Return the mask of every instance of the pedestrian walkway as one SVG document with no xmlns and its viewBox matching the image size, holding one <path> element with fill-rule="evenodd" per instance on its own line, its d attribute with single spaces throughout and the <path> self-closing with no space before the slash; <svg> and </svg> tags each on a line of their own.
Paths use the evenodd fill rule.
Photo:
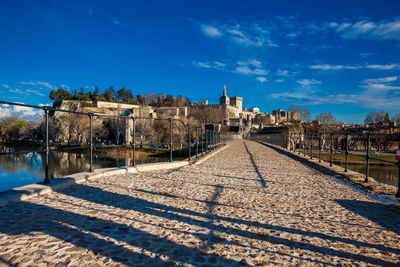
<svg viewBox="0 0 400 267">
<path fill-rule="evenodd" d="M 201 164 L 175 170 L 161 171 L 105 177 L 71 186 L 54 193 L 31 198 L 23 202 L 12 203 L 0 209 L 0 263 L 24 266 L 104 266 L 205 265 L 292 265 L 296 266 L 349 264 L 374 265 L 400 265 L 400 206 L 384 205 L 370 200 L 366 196 L 327 176 L 264 145 L 249 141 L 233 141 L 230 146 Z"/>
</svg>

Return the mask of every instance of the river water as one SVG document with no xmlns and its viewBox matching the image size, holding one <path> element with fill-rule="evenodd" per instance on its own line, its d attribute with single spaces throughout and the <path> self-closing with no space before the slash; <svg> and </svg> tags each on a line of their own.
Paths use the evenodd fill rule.
<svg viewBox="0 0 400 267">
<path fill-rule="evenodd" d="M 30 184 L 43 182 L 45 174 L 44 165 L 44 153 L 31 152 L 29 153 L 6 155 L 0 155 L 0 192 L 10 189 Z M 89 151 L 55 151 L 49 153 L 49 177 L 52 178 L 62 177 L 70 174 L 88 171 L 90 167 L 90 155 Z M 93 169 L 127 166 L 132 165 L 132 151 L 126 151 L 123 153 L 105 154 L 104 151 L 95 151 L 93 158 Z M 165 161 L 165 158 L 152 158 L 143 156 L 143 152 L 137 150 L 136 159 L 136 164 L 154 162 Z"/>
<path fill-rule="evenodd" d="M 42 182 L 44 179 L 44 161 L 41 153 L 33 152 L 29 153 L 9 155 L 0 155 L 0 192 L 17 187 L 29 184 Z M 71 174 L 81 172 L 88 171 L 90 159 L 89 151 L 55 151 L 49 153 L 49 177 L 62 177 Z M 112 154 L 94 150 L 93 165 L 94 169 L 114 167 L 127 166 L 132 165 L 132 152 L 126 150 L 122 153 L 117 152 Z M 385 167 L 372 165 L 370 168 L 370 176 L 382 183 L 397 186 L 398 180 L 398 168 L 394 165 Z M 144 156 L 137 150 L 136 159 L 138 164 L 168 160 L 165 158 L 151 158 Z M 349 169 L 365 174 L 365 165 L 349 164 Z"/>
</svg>

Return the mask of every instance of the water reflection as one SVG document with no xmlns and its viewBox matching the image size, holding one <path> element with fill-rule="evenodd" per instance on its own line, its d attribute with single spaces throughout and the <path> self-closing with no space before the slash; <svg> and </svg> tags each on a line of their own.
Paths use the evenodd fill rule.
<svg viewBox="0 0 400 267">
<path fill-rule="evenodd" d="M 398 177 L 399 173 L 398 169 L 395 165 L 391 166 L 384 166 L 370 165 L 369 170 L 369 176 L 374 178 L 377 182 L 384 183 L 389 185 L 398 186 Z M 364 174 L 366 171 L 366 165 L 362 164 L 349 164 L 348 167 L 351 170 Z M 336 163 L 336 164 L 341 166 L 344 168 L 345 164 L 343 163 Z"/>
<path fill-rule="evenodd" d="M 29 184 L 43 182 L 45 174 L 44 167 L 44 153 L 33 152 L 28 153 L 0 155 L 0 191 L 2 191 Z M 75 173 L 88 171 L 90 167 L 90 153 L 88 149 L 83 151 L 53 151 L 49 153 L 49 178 L 55 178 L 60 177 Z M 113 152 L 101 150 L 95 150 L 93 157 L 93 169 L 126 166 L 131 165 L 133 156 L 131 150 L 125 149 L 122 151 Z M 166 159 L 154 158 L 149 157 L 148 154 L 142 151 L 137 151 L 136 156 L 136 160 L 137 164 L 161 161 Z"/>
</svg>

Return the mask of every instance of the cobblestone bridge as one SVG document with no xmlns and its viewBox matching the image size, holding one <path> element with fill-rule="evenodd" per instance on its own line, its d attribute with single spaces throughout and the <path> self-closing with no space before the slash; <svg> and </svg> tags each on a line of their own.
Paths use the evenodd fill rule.
<svg viewBox="0 0 400 267">
<path fill-rule="evenodd" d="M 74 185 L 50 194 L 32 198 L 23 202 L 16 202 L 0 208 L 0 264 L 68 266 L 167 265 L 291 265 L 297 266 L 350 264 L 357 265 L 400 265 L 400 215 L 399 206 L 382 205 L 369 199 L 364 195 L 305 165 L 261 144 L 248 141 L 235 141 L 227 148 L 201 164 L 172 170 L 114 176 Z"/>
</svg>

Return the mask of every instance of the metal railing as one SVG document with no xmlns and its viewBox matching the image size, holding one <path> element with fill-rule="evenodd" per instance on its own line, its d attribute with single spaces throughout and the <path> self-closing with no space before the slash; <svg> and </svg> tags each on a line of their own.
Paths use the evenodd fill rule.
<svg viewBox="0 0 400 267">
<path fill-rule="evenodd" d="M 395 153 L 386 153 L 389 149 L 393 150 L 400 149 L 400 133 L 392 133 L 392 134 L 368 132 L 364 133 L 338 132 L 286 132 L 263 134 L 252 134 L 249 139 L 256 141 L 261 141 L 281 147 L 292 152 L 309 156 L 312 160 L 316 155 L 319 162 L 322 162 L 322 156 L 323 152 L 327 152 L 330 166 L 333 166 L 334 154 L 344 154 L 344 172 L 348 172 L 349 168 L 349 155 L 361 159 L 361 162 L 365 162 L 365 182 L 369 182 L 371 160 L 384 163 L 385 165 L 389 165 L 397 166 L 398 172 L 398 180 L 396 197 L 400 197 L 400 160 L 392 161 L 377 157 L 373 157 L 374 155 L 378 156 L 383 150 L 383 154 L 395 158 Z M 374 146 L 376 151 L 371 150 Z"/>
<path fill-rule="evenodd" d="M 131 166 L 137 166 L 136 154 L 139 144 L 141 149 L 146 146 L 146 139 L 143 143 L 143 136 L 150 136 L 150 143 L 147 144 L 148 148 L 160 148 L 162 143 L 160 139 L 157 145 L 153 143 L 152 133 L 162 131 L 169 131 L 169 133 L 163 133 L 168 139 L 169 160 L 171 163 L 174 159 L 174 147 L 180 146 L 180 152 L 186 152 L 187 160 L 190 161 L 202 155 L 225 145 L 227 141 L 232 140 L 234 134 L 207 130 L 205 125 L 198 127 L 191 126 L 180 119 L 174 118 L 156 118 L 141 116 L 133 116 L 109 115 L 97 113 L 61 109 L 45 106 L 36 106 L 4 101 L 0 101 L 0 104 L 16 106 L 27 108 L 40 109 L 44 111 L 44 121 L 42 122 L 44 130 L 41 148 L 37 149 L 29 149 L 9 151 L 1 151 L 0 155 L 6 155 L 35 152 L 44 153 L 44 184 L 50 183 L 49 170 L 49 152 L 54 151 L 79 150 L 89 149 L 90 153 L 89 162 L 89 172 L 94 172 L 93 155 L 94 150 L 98 148 L 111 148 L 124 147 L 132 149 L 132 161 Z M 86 116 L 89 120 L 88 138 L 84 145 L 68 147 L 54 147 L 53 141 L 53 147 L 49 146 L 51 142 L 49 134 L 49 115 L 53 111 L 53 116 L 57 112 Z M 132 140 L 130 143 L 105 145 L 94 142 L 93 123 L 94 118 L 111 119 L 120 119 L 124 120 L 124 125 L 123 130 L 127 130 L 126 123 L 128 120 L 132 120 L 132 131 L 131 136 Z M 155 130 L 152 128 L 147 132 L 141 133 L 139 137 L 137 133 L 138 126 L 136 122 L 146 120 L 151 122 L 160 121 L 168 122 L 168 129 Z M 181 141 L 185 139 L 187 143 L 174 143 L 174 138 L 179 135 L 173 131 L 177 128 L 185 132 L 179 134 Z M 140 138 L 140 143 L 136 140 Z"/>
</svg>

